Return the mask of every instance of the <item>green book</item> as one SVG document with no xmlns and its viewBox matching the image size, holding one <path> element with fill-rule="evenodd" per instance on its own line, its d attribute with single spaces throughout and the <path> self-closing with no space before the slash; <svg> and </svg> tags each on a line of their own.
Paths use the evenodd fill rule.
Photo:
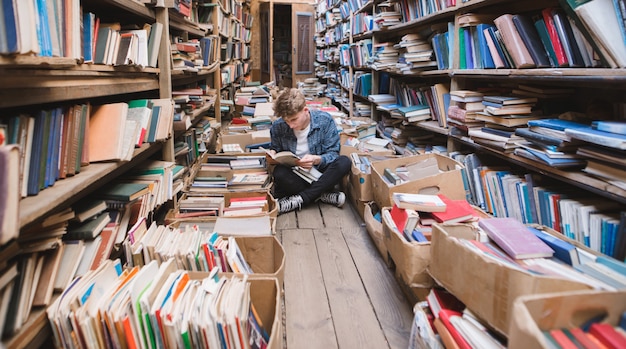
<svg viewBox="0 0 626 349">
<path fill-rule="evenodd" d="M 102 212 L 93 218 L 86 221 L 82 223 L 74 225 L 70 225 L 65 235 L 64 234 L 64 239 L 71 240 L 86 239 L 90 240 L 96 238 L 110 221 L 110 217 L 108 212 Z"/>
<path fill-rule="evenodd" d="M 117 183 L 109 185 L 99 192 L 98 197 L 106 200 L 123 201 L 128 202 L 133 201 L 145 194 L 149 191 L 147 184 L 139 183 L 134 183 Z"/>
<path fill-rule="evenodd" d="M 459 50 L 460 56 L 461 54 L 459 61 L 459 69 L 467 69 L 465 55 L 465 41 L 464 28 L 459 28 L 459 36 L 458 34 L 459 42 Z"/>
<path fill-rule="evenodd" d="M 558 67 L 558 61 L 556 57 L 556 54 L 552 45 L 549 34 L 543 18 L 538 18 L 535 20 L 534 25 L 537 30 L 542 43 L 544 48 L 548 54 L 549 59 L 552 67 Z"/>
</svg>

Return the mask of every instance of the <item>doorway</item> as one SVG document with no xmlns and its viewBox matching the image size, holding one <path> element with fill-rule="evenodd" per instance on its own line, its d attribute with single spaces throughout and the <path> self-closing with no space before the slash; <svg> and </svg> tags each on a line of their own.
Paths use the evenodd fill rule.
<svg viewBox="0 0 626 349">
<path fill-rule="evenodd" d="M 274 79 L 277 85 L 283 87 L 293 87 L 292 70 L 292 24 L 291 5 L 274 4 L 273 43 L 273 63 Z"/>
<path fill-rule="evenodd" d="M 260 4 L 261 40 L 261 82 L 274 81 L 278 87 L 297 87 L 298 83 L 314 76 L 315 44 L 313 39 L 314 33 L 314 7 L 309 3 L 282 2 L 284 3 L 264 2 Z"/>
</svg>

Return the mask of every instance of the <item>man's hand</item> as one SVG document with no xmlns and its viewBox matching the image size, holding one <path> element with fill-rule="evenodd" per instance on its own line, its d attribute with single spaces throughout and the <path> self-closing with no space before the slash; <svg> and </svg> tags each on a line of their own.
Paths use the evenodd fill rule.
<svg viewBox="0 0 626 349">
<path fill-rule="evenodd" d="M 308 154 L 304 156 L 297 163 L 297 164 L 305 169 L 309 169 L 315 165 L 319 164 L 321 160 L 321 156 Z"/>
</svg>

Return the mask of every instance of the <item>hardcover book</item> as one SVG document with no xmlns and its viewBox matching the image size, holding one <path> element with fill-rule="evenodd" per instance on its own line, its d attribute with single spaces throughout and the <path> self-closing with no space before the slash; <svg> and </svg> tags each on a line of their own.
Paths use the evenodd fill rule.
<svg viewBox="0 0 626 349">
<path fill-rule="evenodd" d="M 505 45 L 512 58 L 516 68 L 520 69 L 527 68 L 534 68 L 536 66 L 531 56 L 513 22 L 513 16 L 510 14 L 504 14 L 495 19 L 494 22 L 502 36 Z"/>
<path fill-rule="evenodd" d="M 504 218 L 488 218 L 479 220 L 478 225 L 492 240 L 510 256 L 515 259 L 539 258 L 544 257 L 552 257 L 554 252 L 551 248 L 535 235 L 525 226 L 514 218 L 506 217 Z"/>
<path fill-rule="evenodd" d="M 398 207 L 408 209 L 413 209 L 417 211 L 428 212 L 444 212 L 446 209 L 446 204 L 439 196 L 435 195 L 424 194 L 402 193 L 397 192 L 392 194 L 392 199 Z"/>
<path fill-rule="evenodd" d="M 547 53 L 543 46 L 542 42 L 537 31 L 529 17 L 517 14 L 512 17 L 515 26 L 521 38 L 524 43 L 537 67 L 542 68 L 551 67 L 550 61 Z"/>
</svg>

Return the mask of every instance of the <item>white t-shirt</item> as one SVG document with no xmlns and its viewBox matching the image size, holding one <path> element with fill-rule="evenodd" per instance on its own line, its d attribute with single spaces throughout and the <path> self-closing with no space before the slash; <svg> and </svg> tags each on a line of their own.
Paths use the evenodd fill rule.
<svg viewBox="0 0 626 349">
<path fill-rule="evenodd" d="M 309 124 L 305 129 L 300 131 L 298 130 L 294 130 L 294 133 L 297 139 L 296 155 L 300 157 L 302 157 L 305 155 L 309 154 L 309 150 L 308 141 L 307 137 L 310 130 L 310 122 Z"/>
</svg>

